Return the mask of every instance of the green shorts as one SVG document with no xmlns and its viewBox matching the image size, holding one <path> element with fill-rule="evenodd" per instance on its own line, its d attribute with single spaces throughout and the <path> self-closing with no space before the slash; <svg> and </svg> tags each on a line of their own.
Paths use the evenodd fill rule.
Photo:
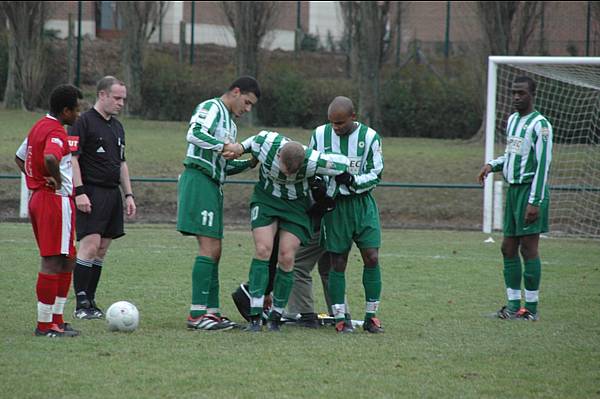
<svg viewBox="0 0 600 399">
<path fill-rule="evenodd" d="M 306 213 L 310 205 L 310 201 L 308 197 L 302 198 L 295 200 L 288 200 L 276 197 L 270 194 L 259 187 L 255 186 L 250 205 L 251 225 L 252 229 L 267 226 L 277 221 L 280 229 L 285 230 L 295 235 L 301 242 L 304 245 L 308 243 L 311 237 L 313 229 L 311 218 Z"/>
<path fill-rule="evenodd" d="M 349 252 L 354 241 L 360 249 L 373 248 L 379 248 L 381 243 L 381 232 L 378 209 L 375 201 L 370 192 L 364 194 L 344 196 L 339 194 L 336 198 L 336 208 L 332 211 L 325 214 L 322 221 L 321 244 L 328 252 L 343 254 Z"/>
<path fill-rule="evenodd" d="M 504 220 L 503 233 L 505 237 L 514 237 L 544 233 L 549 231 L 548 226 L 549 193 L 547 187 L 544 198 L 539 207 L 539 213 L 538 218 L 533 224 L 525 225 L 525 215 L 531 188 L 531 184 L 513 184 L 508 187 L 506 202 Z"/>
<path fill-rule="evenodd" d="M 219 239 L 223 239 L 223 194 L 221 185 L 198 169 L 191 167 L 186 167 L 184 171 L 181 175 L 178 184 L 178 193 L 177 230 L 185 235 L 205 236 Z"/>
</svg>

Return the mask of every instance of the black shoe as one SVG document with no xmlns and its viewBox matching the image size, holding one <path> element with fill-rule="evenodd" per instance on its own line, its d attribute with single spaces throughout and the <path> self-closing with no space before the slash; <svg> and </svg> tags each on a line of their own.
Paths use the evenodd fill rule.
<svg viewBox="0 0 600 399">
<path fill-rule="evenodd" d="M 311 328 L 315 329 L 320 327 L 319 321 L 317 315 L 314 313 L 301 313 L 300 319 L 299 319 L 297 324 L 300 326 L 307 328 Z"/>
<path fill-rule="evenodd" d="M 95 318 L 100 319 L 104 318 L 104 313 L 97 305 L 95 301 L 93 299 L 89 301 L 90 303 L 90 308 L 92 311 L 95 317 Z"/>
<path fill-rule="evenodd" d="M 81 333 L 81 331 L 77 330 L 72 327 L 70 323 L 65 322 L 58 325 L 60 329 L 62 329 L 66 337 L 67 336 L 79 336 Z"/>
<path fill-rule="evenodd" d="M 47 330 L 43 331 L 36 328 L 34 332 L 35 336 L 40 336 L 52 338 L 57 338 L 72 337 L 75 335 L 67 335 L 64 330 L 60 328 L 57 324 L 52 324 L 52 326 Z"/>
<path fill-rule="evenodd" d="M 521 308 L 516 314 L 516 318 L 520 320 L 532 321 L 536 321 L 540 319 L 539 318 L 538 313 L 533 313 L 529 311 L 529 310 L 525 308 Z"/>
<path fill-rule="evenodd" d="M 513 320 L 517 318 L 518 312 L 519 311 L 513 311 L 509 310 L 507 306 L 503 306 L 499 311 L 497 311 L 496 315 L 499 319 L 508 320 Z"/>
<path fill-rule="evenodd" d="M 341 334 L 349 333 L 353 333 L 354 331 L 351 321 L 345 320 L 346 319 L 338 321 L 335 325 L 335 328 L 338 333 L 343 333 Z"/>
<path fill-rule="evenodd" d="M 75 319 L 86 320 L 100 319 L 102 317 L 98 317 L 98 315 L 93 309 L 89 308 L 77 308 L 74 312 L 73 316 Z"/>
<path fill-rule="evenodd" d="M 364 330 L 370 333 L 382 333 L 385 331 L 384 330 L 379 319 L 372 317 L 364 322 L 363 327 Z"/>
<path fill-rule="evenodd" d="M 282 325 L 281 319 L 282 315 L 279 312 L 272 310 L 269 315 L 268 322 L 267 321 L 268 329 L 269 331 L 274 332 L 280 332 L 281 330 L 281 323 Z"/>
<path fill-rule="evenodd" d="M 262 326 L 261 322 L 260 317 L 252 316 L 251 315 L 249 324 L 245 327 L 244 331 L 249 332 L 261 332 L 262 330 Z"/>
</svg>

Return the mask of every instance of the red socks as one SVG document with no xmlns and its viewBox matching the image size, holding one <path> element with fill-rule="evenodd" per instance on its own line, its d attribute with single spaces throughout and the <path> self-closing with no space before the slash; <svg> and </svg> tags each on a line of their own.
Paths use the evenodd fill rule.
<svg viewBox="0 0 600 399">
<path fill-rule="evenodd" d="M 38 278 L 36 286 L 36 290 L 38 302 L 38 329 L 41 331 L 47 331 L 53 325 L 53 307 L 58 290 L 59 280 L 59 276 L 41 273 L 38 273 Z"/>
<path fill-rule="evenodd" d="M 60 273 L 56 276 L 58 277 L 57 285 L 58 283 L 56 299 L 54 303 L 53 310 L 53 323 L 60 325 L 64 323 L 63 315 L 64 311 L 64 306 L 66 302 L 70 287 L 71 282 L 72 272 L 65 273 Z"/>
</svg>

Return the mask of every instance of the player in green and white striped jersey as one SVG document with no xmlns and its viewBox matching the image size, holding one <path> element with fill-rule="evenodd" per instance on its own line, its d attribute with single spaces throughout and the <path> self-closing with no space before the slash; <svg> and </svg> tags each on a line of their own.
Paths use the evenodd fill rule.
<svg viewBox="0 0 600 399">
<path fill-rule="evenodd" d="M 300 245 L 309 241 L 313 231 L 311 220 L 307 213 L 310 206 L 309 189 L 309 180 L 317 175 L 335 176 L 347 171 L 349 161 L 345 156 L 337 154 L 324 154 L 293 141 L 275 132 L 264 131 L 243 141 L 235 150 L 238 155 L 243 152 L 250 153 L 261 162 L 259 181 L 255 186 L 251 201 L 251 220 L 252 232 L 255 243 L 255 254 L 250 266 L 249 279 L 249 291 L 251 298 L 250 322 L 246 331 L 261 331 L 260 317 L 263 307 L 264 295 L 268 282 L 268 266 L 276 235 L 279 235 L 279 253 L 273 291 L 273 304 L 269 317 L 269 329 L 273 331 L 279 330 L 281 316 L 289 298 L 294 279 L 293 272 L 295 254 Z"/>
<path fill-rule="evenodd" d="M 522 76 L 515 79 L 512 85 L 513 103 L 517 111 L 509 117 L 506 131 L 507 141 L 505 154 L 496 159 L 492 160 L 482 167 L 477 180 L 482 184 L 489 173 L 502 170 L 504 178 L 509 184 L 506 202 L 502 250 L 504 266 L 504 277 L 507 291 L 508 303 L 497 312 L 497 316 L 502 319 L 513 319 L 538 320 L 537 309 L 541 276 L 541 262 L 538 251 L 540 233 L 548 232 L 548 214 L 549 198 L 548 181 L 550 165 L 552 157 L 552 127 L 546 118 L 534 109 L 535 83 L 530 77 Z M 521 282 L 523 276 L 525 292 L 525 307 L 521 309 Z M 525 264 L 523 275 L 521 276 L 522 267 L 519 248 Z"/>
<path fill-rule="evenodd" d="M 235 174 L 256 165 L 256 160 L 234 160 L 238 156 L 230 150 L 236 145 L 237 127 L 232 119 L 250 111 L 260 96 L 260 89 L 256 80 L 250 77 L 241 77 L 232 84 L 227 92 L 220 97 L 205 101 L 197 106 L 190 121 L 187 137 L 188 147 L 184 164 L 185 168 L 178 182 L 178 207 L 177 228 L 182 234 L 196 236 L 199 246 L 199 255 L 195 259 L 192 275 L 192 302 L 187 323 L 188 328 L 206 330 L 232 329 L 236 324 L 221 316 L 219 308 L 219 288 L 218 265 L 221 254 L 221 241 L 223 237 L 223 197 L 222 186 L 227 175 Z"/>
<path fill-rule="evenodd" d="M 378 208 L 371 192 L 379 183 L 384 165 L 382 153 L 381 139 L 375 131 L 362 123 L 357 122 L 352 101 L 346 97 L 336 97 L 329 106 L 328 117 L 330 123 L 317 127 L 312 136 L 310 146 L 317 150 L 325 152 L 333 151 L 346 155 L 350 161 L 349 171 L 330 180 L 328 194 L 332 195 L 337 192 L 335 209 L 325 214 L 322 221 L 321 240 L 326 250 L 330 253 L 332 268 L 329 278 L 329 289 L 337 332 L 349 332 L 353 330 L 351 322 L 345 319 L 345 272 L 348 257 L 353 241 L 358 245 L 364 263 L 363 274 L 363 282 L 366 298 L 366 307 L 364 329 L 371 333 L 384 332 L 379 319 L 375 317 L 380 301 L 382 283 L 378 254 L 381 241 L 381 233 Z"/>
</svg>

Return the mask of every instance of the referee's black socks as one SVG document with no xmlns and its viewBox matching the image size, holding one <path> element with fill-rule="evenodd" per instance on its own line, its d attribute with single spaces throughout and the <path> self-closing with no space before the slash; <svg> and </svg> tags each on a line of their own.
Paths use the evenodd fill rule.
<svg viewBox="0 0 600 399">
<path fill-rule="evenodd" d="M 90 279 L 92 271 L 93 261 L 91 260 L 84 260 L 77 258 L 76 263 L 73 274 L 73 283 L 74 289 L 76 296 L 76 309 L 85 308 L 90 308 L 90 303 L 87 296 L 87 292 Z"/>
</svg>

